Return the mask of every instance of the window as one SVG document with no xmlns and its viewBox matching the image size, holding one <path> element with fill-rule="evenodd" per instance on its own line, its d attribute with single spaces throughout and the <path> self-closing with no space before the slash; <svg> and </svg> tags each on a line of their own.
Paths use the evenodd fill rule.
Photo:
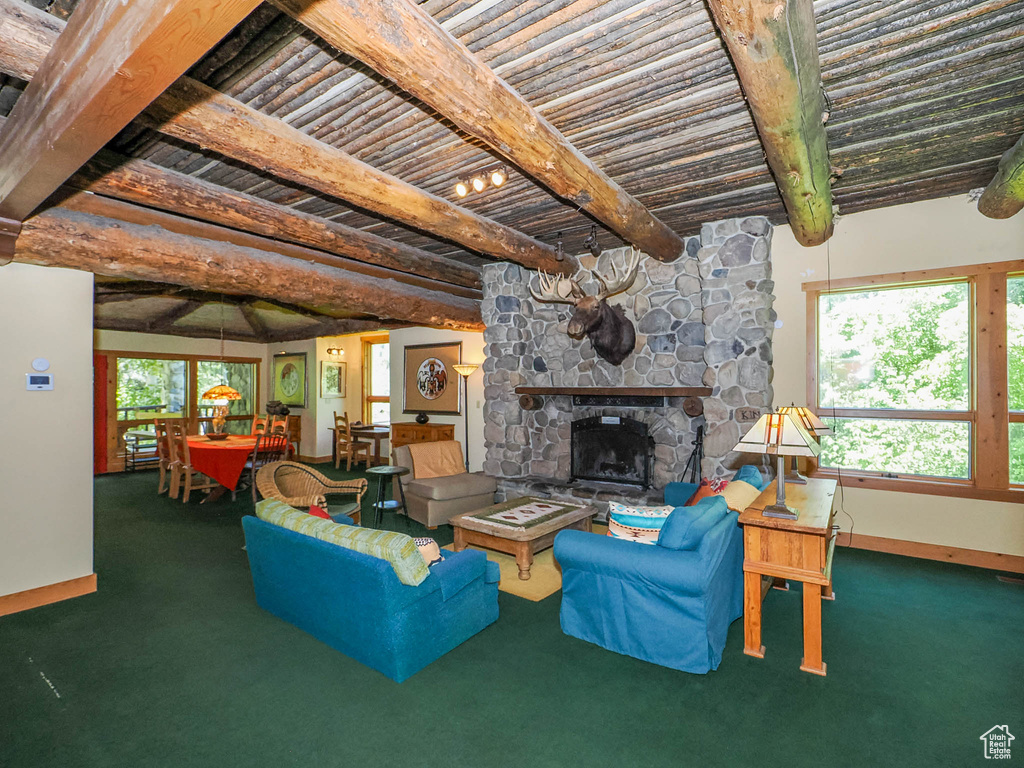
<svg viewBox="0 0 1024 768">
<path fill-rule="evenodd" d="M 381 337 L 363 338 L 363 423 L 390 423 L 390 347 L 388 336 Z"/>
<path fill-rule="evenodd" d="M 1007 280 L 1007 340 L 1008 362 L 1008 398 L 1010 414 L 1009 435 L 1010 470 L 1010 480 L 1012 484 L 1024 485 L 1024 277 L 1013 277 Z"/>
<path fill-rule="evenodd" d="M 251 363 L 229 362 L 218 360 L 196 360 L 197 390 L 198 396 L 219 384 L 228 384 L 242 395 L 241 400 L 227 401 L 228 413 L 225 431 L 237 434 L 249 434 L 251 427 L 251 421 L 256 411 L 256 366 Z M 199 416 L 204 420 L 213 416 L 213 408 L 207 403 L 200 403 Z"/>
<path fill-rule="evenodd" d="M 817 467 L 822 473 L 844 470 L 863 486 L 991 498 L 1020 498 L 1024 483 L 1024 278 L 1010 273 L 1024 268 L 1021 262 L 832 282 L 805 284 L 816 347 L 809 359 L 808 398 L 835 433 L 824 437 Z"/>
<path fill-rule="evenodd" d="M 188 419 L 188 430 L 192 433 L 203 431 L 212 418 L 213 403 L 200 400 L 202 393 L 218 384 L 228 383 L 242 395 L 242 399 L 229 402 L 226 432 L 248 434 L 257 406 L 259 360 L 253 359 L 214 359 L 185 355 L 157 355 L 138 356 L 122 352 L 103 352 L 110 360 L 110 370 L 116 370 L 116 378 L 108 387 L 108 466 L 117 466 L 126 431 L 151 431 L 155 416 L 180 417 Z"/>
<path fill-rule="evenodd" d="M 156 415 L 182 416 L 185 410 L 187 388 L 186 375 L 187 362 L 183 360 L 119 357 L 117 363 L 116 411 L 118 421 L 135 421 L 151 419 Z"/>
</svg>

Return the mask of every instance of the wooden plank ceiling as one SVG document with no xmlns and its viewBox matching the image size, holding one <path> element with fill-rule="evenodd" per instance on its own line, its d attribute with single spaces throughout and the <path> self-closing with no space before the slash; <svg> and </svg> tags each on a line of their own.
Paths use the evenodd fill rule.
<svg viewBox="0 0 1024 768">
<path fill-rule="evenodd" d="M 596 220 L 601 248 L 617 247 L 663 225 L 664 259 L 707 221 L 755 214 L 783 224 L 788 218 L 735 70 L 703 0 L 429 0 L 417 5 L 529 104 L 592 167 L 594 195 L 571 193 L 524 154 L 519 169 L 486 144 L 502 141 L 486 124 L 508 114 L 443 117 L 380 74 L 334 48 L 274 4 L 261 4 L 208 52 L 142 116 L 130 123 L 25 225 L 17 244 L 34 263 L 60 263 L 58 232 L 102 232 L 114 218 L 129 235 L 159 227 L 170 234 L 134 260 L 119 260 L 121 272 L 97 278 L 97 326 L 189 335 L 219 335 L 222 317 L 227 338 L 272 341 L 411 323 L 474 327 L 480 266 L 497 257 L 548 269 L 572 270 L 573 259 L 556 260 L 555 245 L 577 254 Z M 840 214 L 960 193 L 988 184 L 1001 157 L 1024 132 L 1024 0 L 820 0 L 813 5 L 823 86 L 833 202 Z M 0 49 L 0 116 L 9 117 L 76 3 L 32 0 L 44 17 L 19 0 L 0 0 L 0 22 L 37 34 L 39 54 Z M 237 265 L 271 257 L 301 265 L 279 292 L 257 280 L 216 280 L 212 269 L 197 269 L 191 282 L 186 255 L 192 242 L 217 243 L 211 258 Z M 453 185 L 472 173 L 504 164 L 511 170 L 507 184 L 459 199 Z M 626 235 L 589 198 L 620 194 L 643 221 Z M 371 212 L 387 174 L 422 197 L 401 197 L 401 210 Z M 419 73 L 423 99 L 443 99 L 452 68 Z M 179 270 L 161 280 L 157 260 L 177 254 Z M 244 147 L 243 132 L 273 127 L 274 144 L 259 137 Z M 189 90 L 205 95 L 201 115 L 188 105 Z M 425 221 L 465 216 L 452 230 Z M 290 155 L 293 137 L 301 135 L 312 147 Z M 327 287 L 303 296 L 303 281 L 318 281 Z M 401 46 L 400 34 L 384 29 L 382 39 Z M 281 0 L 294 13 L 309 4 Z M 223 122 L 205 135 L 217 109 Z M 90 269 L 85 252 L 74 265 Z M 11 26 L 0 27 L 6 45 Z"/>
</svg>

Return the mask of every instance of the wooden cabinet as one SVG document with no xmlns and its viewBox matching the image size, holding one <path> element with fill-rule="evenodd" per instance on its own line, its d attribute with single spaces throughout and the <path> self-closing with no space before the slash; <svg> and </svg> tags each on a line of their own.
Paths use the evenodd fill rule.
<svg viewBox="0 0 1024 768">
<path fill-rule="evenodd" d="M 391 447 L 393 448 L 412 443 L 442 441 L 455 439 L 454 435 L 455 427 L 450 424 L 420 424 L 413 422 L 391 422 Z"/>
</svg>

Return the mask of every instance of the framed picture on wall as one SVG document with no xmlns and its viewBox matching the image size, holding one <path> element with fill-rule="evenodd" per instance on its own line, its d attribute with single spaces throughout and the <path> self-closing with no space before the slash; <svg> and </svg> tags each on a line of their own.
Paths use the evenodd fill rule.
<svg viewBox="0 0 1024 768">
<path fill-rule="evenodd" d="M 282 353 L 273 355 L 273 398 L 290 407 L 304 408 L 307 404 L 307 380 L 306 353 Z"/>
<path fill-rule="evenodd" d="M 320 398 L 341 398 L 346 396 L 346 385 L 347 363 L 343 362 L 321 361 Z"/>
<path fill-rule="evenodd" d="M 461 414 L 461 401 L 458 375 L 452 366 L 461 362 L 462 342 L 406 346 L 404 350 L 404 390 L 403 413 Z"/>
</svg>

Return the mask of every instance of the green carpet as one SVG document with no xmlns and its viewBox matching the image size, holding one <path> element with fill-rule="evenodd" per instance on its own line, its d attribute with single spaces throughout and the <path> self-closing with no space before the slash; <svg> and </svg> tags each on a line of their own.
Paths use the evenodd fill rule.
<svg viewBox="0 0 1024 768">
<path fill-rule="evenodd" d="M 743 656 L 742 620 L 733 624 L 721 668 L 704 676 L 676 672 L 615 654 L 563 635 L 558 624 L 559 594 L 537 603 L 501 593 L 498 622 L 399 686 L 255 606 L 239 520 L 252 509 L 248 495 L 206 506 L 156 497 L 154 473 L 100 477 L 96 483 L 96 594 L 0 619 L 0 767 L 55 766 L 461 766 L 968 766 L 983 763 L 981 733 L 1003 723 L 1019 738 L 1012 750 L 1024 761 L 1024 590 L 976 569 L 850 550 L 836 552 L 836 602 L 823 604 L 826 679 L 800 672 L 800 591 L 770 592 L 764 608 L 764 661 Z M 420 534 L 418 524 L 388 518 L 388 527 Z M 449 527 L 434 532 L 442 544 L 451 540 Z"/>
</svg>

